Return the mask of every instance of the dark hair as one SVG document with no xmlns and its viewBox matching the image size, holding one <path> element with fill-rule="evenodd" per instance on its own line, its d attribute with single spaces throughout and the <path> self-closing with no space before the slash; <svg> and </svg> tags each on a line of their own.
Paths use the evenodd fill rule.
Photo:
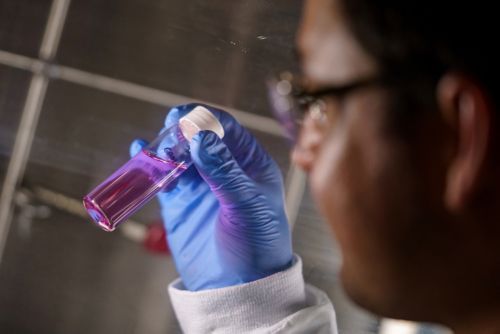
<svg viewBox="0 0 500 334">
<path fill-rule="evenodd" d="M 379 64 L 383 71 L 393 73 L 411 73 L 425 75 L 436 80 L 447 70 L 455 70 L 463 72 L 478 81 L 488 93 L 494 104 L 498 106 L 498 91 L 496 85 L 499 74 L 498 63 L 500 59 L 498 47 L 493 44 L 499 40 L 497 35 L 499 15 L 494 1 L 484 0 L 466 1 L 450 0 L 343 0 L 342 5 L 349 27 L 360 44 Z"/>
</svg>

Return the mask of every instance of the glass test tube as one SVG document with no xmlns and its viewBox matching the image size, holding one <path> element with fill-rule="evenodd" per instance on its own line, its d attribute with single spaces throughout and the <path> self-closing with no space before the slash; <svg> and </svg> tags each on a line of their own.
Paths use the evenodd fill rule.
<svg viewBox="0 0 500 334">
<path fill-rule="evenodd" d="M 192 164 L 189 147 L 189 142 L 196 133 L 202 130 L 212 130 L 221 138 L 225 135 L 222 126 L 212 113 L 202 106 L 198 106 L 180 120 L 179 123 L 163 130 L 155 140 L 145 147 L 135 156 L 116 171 L 87 195 L 83 199 L 84 206 L 93 220 L 105 231 L 113 231 L 119 224 L 127 219 L 160 191 L 165 188 Z"/>
</svg>

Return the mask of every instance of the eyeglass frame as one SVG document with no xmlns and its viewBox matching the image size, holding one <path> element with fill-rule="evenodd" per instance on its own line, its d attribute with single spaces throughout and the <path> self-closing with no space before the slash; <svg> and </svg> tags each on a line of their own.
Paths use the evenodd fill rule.
<svg viewBox="0 0 500 334">
<path fill-rule="evenodd" d="M 367 78 L 358 79 L 348 83 L 339 85 L 330 85 L 315 91 L 307 91 L 303 85 L 298 84 L 293 75 L 289 72 L 282 72 L 277 78 L 271 79 L 267 82 L 269 96 L 273 113 L 275 117 L 283 128 L 285 135 L 293 147 L 298 138 L 301 123 L 306 115 L 310 115 L 313 120 L 317 122 L 324 122 L 326 119 L 326 107 L 325 96 L 333 97 L 341 102 L 349 95 L 361 89 L 373 86 L 385 85 L 392 80 L 382 75 L 377 75 Z"/>
</svg>

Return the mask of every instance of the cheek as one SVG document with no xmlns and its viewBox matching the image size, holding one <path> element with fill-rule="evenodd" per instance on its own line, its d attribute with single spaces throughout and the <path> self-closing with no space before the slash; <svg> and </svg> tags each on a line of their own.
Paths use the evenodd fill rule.
<svg viewBox="0 0 500 334">
<path fill-rule="evenodd" d="M 346 120 L 341 126 L 337 127 L 334 132 L 325 140 L 318 155 L 310 176 L 311 189 L 319 209 L 324 217 L 334 229 L 336 233 L 342 235 L 341 226 L 352 223 L 357 208 L 360 200 L 359 195 L 369 195 L 361 190 L 366 186 L 368 157 L 361 149 L 374 150 L 362 142 L 363 138 L 359 136 L 356 124 Z M 369 139 L 367 143 L 374 141 Z"/>
<path fill-rule="evenodd" d="M 380 125 L 380 120 L 375 118 L 375 111 L 371 120 L 366 112 L 354 113 L 325 140 L 315 162 L 310 175 L 311 189 L 319 210 L 332 229 L 346 256 L 352 255 L 356 257 L 360 254 L 373 254 L 373 249 L 380 249 L 396 216 L 392 206 L 399 206 L 394 201 L 403 201 L 405 196 L 401 192 L 402 184 L 394 183 L 394 178 L 402 182 L 397 171 L 399 167 L 393 147 L 389 145 L 381 134 Z M 367 108 L 360 108 L 363 112 Z"/>
<path fill-rule="evenodd" d="M 394 300 L 394 305 L 398 305 L 399 300 L 406 292 L 422 268 L 407 259 L 417 259 L 422 245 L 427 242 L 428 237 L 422 227 L 428 216 L 427 193 L 420 190 L 423 177 L 422 172 L 414 163 L 415 159 L 413 146 L 399 140 L 387 131 L 383 109 L 370 108 L 376 103 L 366 103 L 356 109 L 352 108 L 348 119 L 344 120 L 323 142 L 314 161 L 310 174 L 311 190 L 319 210 L 333 231 L 342 251 L 343 265 L 341 270 L 342 280 L 349 295 L 362 305 L 369 306 L 384 300 Z"/>
<path fill-rule="evenodd" d="M 337 219 L 334 217 L 338 211 L 335 206 L 342 207 L 341 203 L 343 203 L 347 200 L 346 191 L 345 177 L 341 176 L 345 173 L 344 160 L 346 148 L 345 138 L 333 138 L 329 141 L 325 142 L 323 147 L 319 154 L 318 158 L 314 164 L 310 176 L 310 183 L 312 194 L 320 211 L 329 223 Z"/>
</svg>

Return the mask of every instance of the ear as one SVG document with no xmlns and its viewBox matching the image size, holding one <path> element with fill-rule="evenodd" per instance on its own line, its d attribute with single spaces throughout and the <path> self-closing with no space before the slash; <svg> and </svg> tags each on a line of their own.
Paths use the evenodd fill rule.
<svg viewBox="0 0 500 334">
<path fill-rule="evenodd" d="M 471 198 L 480 186 L 482 174 L 485 166 L 491 144 L 492 112 L 492 107 L 483 88 L 476 82 L 470 78 L 460 73 L 448 73 L 442 77 L 437 86 L 437 101 L 442 115 L 455 133 L 454 152 L 449 165 L 444 195 L 445 205 L 452 211 L 457 212 L 461 211 L 468 205 Z"/>
</svg>

